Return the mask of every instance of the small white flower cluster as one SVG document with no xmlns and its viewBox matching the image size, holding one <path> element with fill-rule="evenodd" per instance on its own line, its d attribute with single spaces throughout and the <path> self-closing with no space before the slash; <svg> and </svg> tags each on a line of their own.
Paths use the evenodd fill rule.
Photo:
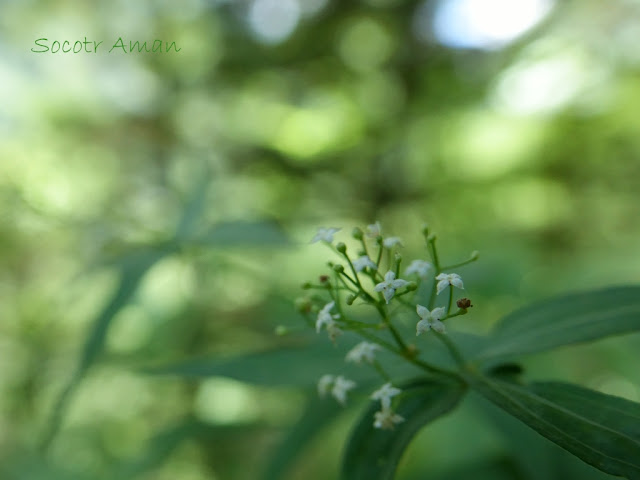
<svg viewBox="0 0 640 480">
<path fill-rule="evenodd" d="M 319 312 L 316 321 L 316 329 L 318 334 L 324 325 L 326 327 L 330 338 L 333 342 L 342 332 L 335 320 L 341 317 L 339 314 L 331 314 L 330 311 L 335 305 L 334 301 L 327 303 Z"/>
<path fill-rule="evenodd" d="M 405 419 L 401 416 L 395 413 L 391 407 L 391 399 L 395 396 L 401 393 L 401 390 L 392 386 L 391 383 L 386 383 L 379 389 L 374 392 L 370 397 L 374 400 L 380 400 L 381 404 L 381 410 L 374 413 L 374 427 L 381 429 L 390 430 L 394 429 L 394 425 L 403 422 Z"/>
<path fill-rule="evenodd" d="M 349 290 L 350 295 L 345 300 L 347 305 L 351 305 L 356 298 L 363 298 L 369 303 L 375 304 L 390 328 L 393 328 L 382 304 L 382 299 L 388 305 L 396 294 L 397 289 L 404 289 L 397 296 L 403 295 L 417 289 L 417 284 L 398 277 L 401 259 L 400 253 L 395 253 L 395 262 L 383 276 L 379 269 L 384 248 L 387 250 L 387 262 L 390 263 L 395 248 L 405 246 L 399 237 L 383 237 L 380 222 L 366 226 L 366 236 L 374 239 L 379 248 L 377 263 L 370 258 L 364 239 L 365 233 L 357 227 L 352 236 L 363 243 L 358 257 L 353 260 L 346 255 L 347 246 L 344 243 L 330 246 L 338 253 L 344 256 L 351 268 L 351 272 L 346 274 L 342 265 L 328 264 L 336 271 L 344 286 L 336 287 L 336 293 L 331 293 L 333 300 L 319 310 L 315 324 L 317 332 L 326 329 L 330 339 L 334 342 L 343 332 L 342 328 L 348 329 L 352 322 L 347 318 L 341 318 L 341 303 L 335 304 L 340 301 L 337 288 Z M 442 273 L 435 252 L 434 237 L 429 235 L 426 227 L 422 230 L 428 242 L 434 250 L 432 256 L 434 263 L 422 259 L 413 260 L 404 271 L 405 277 L 417 276 L 422 281 L 434 280 L 436 296 L 449 288 L 464 289 L 462 278 L 456 273 Z M 403 392 L 388 382 L 371 394 L 371 399 L 379 401 L 382 408 L 374 413 L 373 426 L 378 429 L 391 430 L 406 420 L 392 409 L 392 399 Z M 451 315 L 449 311 L 453 298 L 449 298 L 449 308 L 440 307 L 430 309 L 423 305 L 415 305 L 416 312 L 420 319 L 416 324 L 416 336 L 431 330 L 443 335 L 446 331 L 443 321 L 450 317 L 466 312 L 463 304 L 458 301 L 458 306 L 463 310 Z M 342 375 L 323 375 L 316 386 L 321 397 L 331 394 L 339 404 L 346 405 L 349 391 L 356 388 L 356 383 Z M 362 341 L 353 347 L 346 355 L 345 362 L 373 365 L 386 378 L 388 377 L 374 358 L 386 341 L 372 337 L 367 339 L 376 340 L 377 343 Z M 311 243 L 321 242 L 332 244 L 334 235 L 341 230 L 340 228 L 319 228 Z M 377 299 L 361 285 L 360 271 L 373 282 L 373 290 L 379 294 Z M 321 288 L 334 286 L 327 282 L 328 276 L 321 277 Z M 477 252 L 473 253 L 469 261 L 457 264 L 459 267 L 478 258 Z M 399 338 L 401 348 L 410 351 Z M 429 301 L 430 306 L 434 299 L 433 290 Z M 336 306 L 339 313 L 331 313 Z M 305 313 L 312 309 L 310 303 Z M 470 301 L 465 299 L 470 306 Z"/>
<path fill-rule="evenodd" d="M 310 243 L 315 243 L 319 241 L 323 241 L 329 243 L 333 241 L 333 235 L 342 229 L 340 228 L 333 228 L 319 227 L 316 234 L 311 240 Z"/>
<path fill-rule="evenodd" d="M 317 386 L 319 394 L 322 397 L 326 396 L 329 392 L 341 405 L 345 406 L 347 399 L 347 392 L 356 387 L 356 383 L 341 376 L 323 375 L 318 382 L 318 386 Z"/>
<path fill-rule="evenodd" d="M 346 361 L 361 364 L 364 362 L 371 364 L 373 364 L 375 360 L 375 352 L 381 348 L 376 344 L 364 341 L 357 345 L 351 350 L 347 353 L 346 357 Z"/>
</svg>

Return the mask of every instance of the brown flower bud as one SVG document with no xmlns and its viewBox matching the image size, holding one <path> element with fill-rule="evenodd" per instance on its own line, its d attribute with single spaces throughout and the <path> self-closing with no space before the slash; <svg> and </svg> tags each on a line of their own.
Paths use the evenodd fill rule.
<svg viewBox="0 0 640 480">
<path fill-rule="evenodd" d="M 464 309 L 466 309 L 472 307 L 471 300 L 467 298 L 462 298 L 458 300 L 457 300 L 456 304 L 459 308 Z"/>
</svg>

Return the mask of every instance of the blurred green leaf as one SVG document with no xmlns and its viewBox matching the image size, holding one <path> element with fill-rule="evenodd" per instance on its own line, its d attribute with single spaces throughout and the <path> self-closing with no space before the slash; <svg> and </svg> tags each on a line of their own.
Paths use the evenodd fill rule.
<svg viewBox="0 0 640 480">
<path fill-rule="evenodd" d="M 187 418 L 158 433 L 151 438 L 143 452 L 131 459 L 113 466 L 110 478 L 121 480 L 138 478 L 140 475 L 158 468 L 164 464 L 173 452 L 188 440 L 195 440 L 203 443 L 212 442 L 228 442 L 231 436 L 236 436 L 244 438 L 251 438 L 266 425 L 255 424 L 223 425 L 212 425 L 196 419 Z"/>
<path fill-rule="evenodd" d="M 197 229 L 197 225 L 201 220 L 206 203 L 206 201 L 210 179 L 209 175 L 205 172 L 199 172 L 200 174 L 197 180 L 189 198 L 183 209 L 182 214 L 176 229 L 176 239 L 181 240 L 190 238 Z"/>
<path fill-rule="evenodd" d="M 422 379 L 401 386 L 403 392 L 398 397 L 396 412 L 406 420 L 397 425 L 393 431 L 376 429 L 373 425 L 374 413 L 380 409 L 380 402 L 372 402 L 357 424 L 350 437 L 344 456 L 342 471 L 342 478 L 346 480 L 377 480 L 392 479 L 402 455 L 416 433 L 426 424 L 451 411 L 463 397 L 466 388 L 460 383 Z"/>
<path fill-rule="evenodd" d="M 173 252 L 173 247 L 168 246 L 147 249 L 125 257 L 119 260 L 120 280 L 117 288 L 110 299 L 93 322 L 92 327 L 87 336 L 80 359 L 72 376 L 65 388 L 59 396 L 53 408 L 48 428 L 43 436 L 42 445 L 46 449 L 58 431 L 73 392 L 87 371 L 101 352 L 103 348 L 109 325 L 114 317 L 128 302 L 135 292 L 142 278 L 153 265 L 165 256 Z"/>
<path fill-rule="evenodd" d="M 473 388 L 504 410 L 517 418 L 542 435 L 596 468 L 613 475 L 626 476 L 631 479 L 640 479 L 640 404 L 573 385 L 558 382 L 538 383 L 525 386 L 487 378 L 473 377 L 471 381 Z"/>
<path fill-rule="evenodd" d="M 283 440 L 270 455 L 270 460 L 262 476 L 263 480 L 282 480 L 287 470 L 305 448 L 309 445 L 313 438 L 337 418 L 344 408 L 332 399 L 321 399 L 314 391 L 303 414 L 295 423 Z"/>
<path fill-rule="evenodd" d="M 204 378 L 212 376 L 222 376 L 254 384 L 272 386 L 315 387 L 317 381 L 323 374 L 340 372 L 353 379 L 360 381 L 377 378 L 377 374 L 371 370 L 357 365 L 345 363 L 346 344 L 332 345 L 324 336 L 321 341 L 295 346 L 289 346 L 227 358 L 218 357 L 194 359 L 171 365 L 145 368 L 142 372 L 155 375 L 175 375 L 190 378 Z M 410 364 L 399 359 L 385 364 L 388 371 L 398 375 L 415 375 L 418 370 Z"/>
<path fill-rule="evenodd" d="M 477 355 L 481 359 L 496 358 L 543 351 L 566 345 L 598 339 L 607 336 L 640 330 L 640 286 L 628 286 L 603 289 L 568 295 L 540 302 L 513 312 L 502 319 L 494 328 L 489 339 L 488 346 Z"/>
<path fill-rule="evenodd" d="M 255 222 L 239 221 L 220 222 L 201 235 L 195 236 L 190 242 L 197 245 L 224 247 L 243 247 L 282 246 L 291 245 L 291 241 L 280 226 L 276 222 L 264 221 Z"/>
</svg>

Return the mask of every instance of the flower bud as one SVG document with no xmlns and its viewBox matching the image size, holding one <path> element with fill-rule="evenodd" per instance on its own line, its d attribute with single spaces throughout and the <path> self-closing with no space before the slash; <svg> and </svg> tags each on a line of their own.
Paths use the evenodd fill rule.
<svg viewBox="0 0 640 480">
<path fill-rule="evenodd" d="M 355 227 L 352 231 L 352 237 L 357 240 L 362 240 L 363 238 L 364 233 L 363 232 L 359 227 Z"/>
<path fill-rule="evenodd" d="M 346 253 L 347 248 L 345 244 L 343 242 L 339 242 L 336 246 L 337 251 L 344 254 L 345 253 Z"/>
<path fill-rule="evenodd" d="M 345 301 L 348 306 L 352 305 L 357 298 L 357 295 L 353 294 L 351 294 L 347 296 Z"/>
<path fill-rule="evenodd" d="M 422 234 L 426 237 L 430 236 L 429 235 L 429 228 L 428 224 L 424 223 L 422 227 Z"/>
<path fill-rule="evenodd" d="M 458 300 L 457 300 L 456 304 L 459 308 L 467 310 L 465 309 L 472 307 L 471 300 L 467 298 L 462 298 Z"/>
<path fill-rule="evenodd" d="M 333 270 L 338 273 L 342 273 L 344 272 L 344 268 L 343 265 L 338 264 L 334 264 L 336 265 L 333 265 Z"/>
<path fill-rule="evenodd" d="M 414 291 L 416 290 L 418 286 L 416 282 L 412 281 L 409 281 L 405 287 L 407 291 Z"/>
<path fill-rule="evenodd" d="M 298 312 L 303 313 L 309 313 L 311 310 L 312 304 L 311 300 L 307 297 L 300 297 L 295 300 L 295 307 Z"/>
<path fill-rule="evenodd" d="M 479 252 L 476 250 L 474 250 L 471 254 L 471 259 L 473 260 L 477 260 L 479 257 Z"/>
<path fill-rule="evenodd" d="M 306 282 L 301 285 L 301 288 L 307 290 L 312 288 L 312 284 L 310 282 Z"/>
<path fill-rule="evenodd" d="M 428 235 L 427 240 L 427 241 L 432 242 L 436 240 L 437 236 L 433 233 L 432 233 Z"/>
</svg>

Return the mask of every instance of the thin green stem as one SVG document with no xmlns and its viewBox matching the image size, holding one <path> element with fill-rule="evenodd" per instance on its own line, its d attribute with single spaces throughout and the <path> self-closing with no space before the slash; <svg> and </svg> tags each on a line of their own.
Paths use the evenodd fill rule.
<svg viewBox="0 0 640 480">
<path fill-rule="evenodd" d="M 380 238 L 379 237 L 376 241 L 378 245 L 379 251 L 378 250 L 378 255 L 376 263 L 377 267 L 377 271 L 379 271 L 382 257 L 383 251 L 382 239 Z"/>
<path fill-rule="evenodd" d="M 428 242 L 429 252 L 436 271 L 436 275 L 442 272 L 440 265 L 439 260 L 437 253 L 437 250 L 435 244 L 435 239 L 436 241 L 435 235 L 428 240 Z"/>
<path fill-rule="evenodd" d="M 377 360 L 374 360 L 372 364 L 372 365 L 375 369 L 385 381 L 390 382 L 392 381 L 391 377 L 390 377 Z"/>
<path fill-rule="evenodd" d="M 342 276 L 338 275 L 338 277 L 337 277 L 344 286 L 340 289 L 345 289 L 355 294 L 358 294 L 359 292 L 358 290 L 354 289 L 348 285 L 347 284 Z M 335 288 L 337 289 L 340 288 L 336 286 Z M 351 279 L 347 276 L 347 278 Z"/>
<path fill-rule="evenodd" d="M 455 264 L 442 267 L 442 271 L 450 270 L 456 268 L 467 265 L 476 261 L 478 257 L 473 257 L 465 261 Z"/>
<path fill-rule="evenodd" d="M 439 340 L 443 342 L 452 357 L 455 361 L 458 366 L 463 367 L 465 366 L 465 362 L 464 358 L 453 342 L 446 334 L 442 334 L 438 332 L 434 331 L 434 333 Z"/>
<path fill-rule="evenodd" d="M 453 301 L 453 295 L 454 297 L 453 290 L 453 285 L 450 284 L 449 287 L 449 300 L 446 312 L 446 315 L 448 315 L 451 310 L 452 305 Z"/>
</svg>

